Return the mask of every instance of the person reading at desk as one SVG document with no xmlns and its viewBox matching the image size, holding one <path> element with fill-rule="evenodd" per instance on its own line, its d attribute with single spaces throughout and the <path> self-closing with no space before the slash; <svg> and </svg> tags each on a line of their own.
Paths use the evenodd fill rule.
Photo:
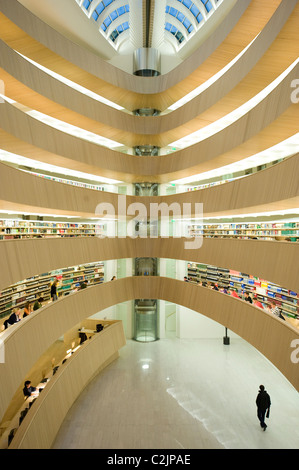
<svg viewBox="0 0 299 470">
<path fill-rule="evenodd" d="M 5 329 L 9 328 L 7 327 L 14 324 L 20 321 L 21 319 L 21 311 L 19 308 L 15 308 L 13 311 L 13 312 L 8 319 L 4 321 L 4 325 Z"/>
<path fill-rule="evenodd" d="M 30 302 L 27 302 L 24 308 L 23 317 L 24 318 L 30 314 L 31 312 L 31 307 Z"/>
<path fill-rule="evenodd" d="M 35 302 L 33 306 L 33 311 L 35 311 L 42 307 L 42 302 L 44 301 L 43 297 L 39 297 Z"/>
<path fill-rule="evenodd" d="M 27 380 L 26 382 L 25 380 L 23 391 L 24 397 L 36 396 L 38 393 L 36 387 L 31 386 L 31 381 Z"/>
</svg>

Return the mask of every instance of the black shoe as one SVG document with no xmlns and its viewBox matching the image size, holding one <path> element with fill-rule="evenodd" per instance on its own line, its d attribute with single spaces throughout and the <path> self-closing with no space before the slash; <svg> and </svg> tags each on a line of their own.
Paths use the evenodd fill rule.
<svg viewBox="0 0 299 470">
<path fill-rule="evenodd" d="M 266 423 L 263 428 L 263 431 L 265 431 L 267 427 Z"/>
</svg>

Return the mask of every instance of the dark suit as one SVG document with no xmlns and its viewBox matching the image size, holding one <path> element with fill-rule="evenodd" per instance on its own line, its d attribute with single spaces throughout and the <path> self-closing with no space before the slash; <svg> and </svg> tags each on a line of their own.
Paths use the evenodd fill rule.
<svg viewBox="0 0 299 470">
<path fill-rule="evenodd" d="M 31 396 L 31 395 L 35 390 L 36 392 L 36 388 L 31 386 L 30 387 L 26 387 L 26 385 L 23 389 L 23 393 L 25 397 L 27 397 Z"/>
<path fill-rule="evenodd" d="M 270 409 L 271 402 L 270 397 L 266 391 L 264 390 L 260 390 L 258 394 L 256 399 L 257 411 L 257 415 L 260 422 L 261 427 L 264 428 L 266 427 L 265 420 L 264 422 L 265 418 L 266 411 Z"/>
</svg>

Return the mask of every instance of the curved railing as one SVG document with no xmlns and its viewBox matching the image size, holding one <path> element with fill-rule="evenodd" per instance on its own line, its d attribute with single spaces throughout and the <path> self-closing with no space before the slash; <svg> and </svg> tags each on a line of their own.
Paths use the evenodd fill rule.
<svg viewBox="0 0 299 470">
<path fill-rule="evenodd" d="M 204 60 L 211 55 L 235 26 L 250 3 L 249 0 L 239 1 L 213 34 L 182 64 L 176 68 L 176 73 L 171 72 L 161 77 L 142 78 L 131 75 L 110 64 L 93 53 L 70 41 L 34 15 L 19 2 L 3 0 L 1 4 L 1 11 L 19 28 L 24 32 L 22 37 L 29 48 L 38 41 L 40 49 L 45 47 L 51 51 L 56 55 L 63 59 L 62 64 L 68 63 L 73 64 L 82 69 L 81 74 L 85 70 L 90 74 L 97 78 L 97 86 L 101 84 L 101 80 L 110 83 L 115 87 L 121 87 L 128 91 L 139 93 L 151 94 L 160 93 L 175 85 L 186 77 L 201 65 Z M 253 32 L 243 32 L 243 40 L 250 42 L 260 31 L 265 21 L 261 14 L 261 4 L 251 7 L 254 11 L 258 26 Z M 262 9 L 266 18 L 269 9 L 272 15 L 274 8 L 265 4 Z M 239 49 L 240 39 L 235 38 L 235 48 Z M 21 43 L 18 48 L 23 48 Z M 28 35 L 28 39 L 23 37 Z"/>
<path fill-rule="evenodd" d="M 59 119 L 63 111 L 67 122 L 94 132 L 112 133 L 98 123 L 117 128 L 127 132 L 133 131 L 137 134 L 154 134 L 167 132 L 174 127 L 176 128 L 193 119 L 224 96 L 238 84 L 259 60 L 268 48 L 292 11 L 291 5 L 287 9 L 282 2 L 262 31 L 234 64 L 188 103 L 182 105 L 180 109 L 167 114 L 154 117 L 139 117 L 127 114 L 125 120 L 121 116 L 122 112 L 83 94 L 41 70 L 25 59 L 8 46 L 4 41 L 0 41 L 1 63 L 8 75 L 2 77 L 6 85 L 6 90 L 8 97 L 17 101 L 21 100 L 22 104 L 28 106 Z M 258 64 L 256 69 L 262 68 L 264 83 L 259 74 L 258 87 L 259 91 L 277 77 L 277 67 L 272 66 L 273 62 L 268 60 L 266 66 L 268 73 L 266 73 L 264 64 Z M 293 58 L 289 47 L 288 55 L 284 56 L 286 69 L 297 57 L 294 46 Z M 254 90 L 254 77 L 245 78 Z M 43 97 L 53 101 L 49 110 L 49 104 Z M 83 116 L 96 122 L 86 121 Z M 286 39 L 283 33 L 281 41 Z M 240 94 L 244 101 L 244 92 Z M 274 56 L 279 43 L 273 52 Z M 77 114 L 72 116 L 71 110 Z M 246 88 L 246 82 L 241 86 Z M 57 104 L 55 112 L 55 103 Z"/>
<path fill-rule="evenodd" d="M 221 216 L 225 217 L 234 215 L 276 211 L 279 206 L 280 210 L 297 208 L 299 204 L 299 192 L 297 175 L 299 170 L 299 162 L 298 153 L 271 167 L 248 176 L 217 186 L 172 195 L 151 197 L 125 196 L 124 209 L 126 215 L 130 205 L 141 201 L 150 217 L 151 202 L 159 204 L 166 203 L 170 207 L 172 203 L 179 203 L 181 208 L 185 202 L 191 204 L 190 215 L 193 216 L 195 211 L 195 203 L 203 203 L 203 216 Z M 119 210 L 119 194 L 77 187 L 41 178 L 0 163 L 0 203 L 2 200 L 2 207 L 9 210 L 48 214 L 75 215 L 86 218 L 95 217 L 97 205 L 103 203 L 114 209 L 114 216 L 122 215 Z M 97 216 L 101 218 L 101 212 L 97 212 Z"/>
<path fill-rule="evenodd" d="M 0 257 L 9 269 L 0 271 L 0 289 L 6 288 L 10 285 L 33 276 L 39 273 L 44 273 L 70 266 L 99 261 L 140 257 L 152 257 L 190 261 L 212 265 L 254 275 L 299 293 L 299 266 L 295 261 L 298 257 L 299 243 L 287 242 L 215 238 L 204 238 L 201 248 L 185 249 L 185 243 L 191 239 L 161 237 L 157 238 L 90 238 L 77 238 L 69 238 L 9 240 L 0 243 Z"/>
<path fill-rule="evenodd" d="M 267 312 L 235 298 L 190 283 L 162 277 L 129 277 L 85 289 L 52 303 L 30 315 L 22 321 L 20 325 L 15 325 L 2 334 L 2 339 L 5 349 L 5 363 L 0 366 L 1 383 L 6 383 L 0 397 L 0 419 L 1 419 L 15 392 L 27 373 L 40 357 L 60 336 L 85 318 L 113 305 L 137 298 L 149 299 L 154 298 L 168 301 L 191 309 L 204 315 L 228 328 L 250 343 L 271 361 L 285 376 L 298 391 L 299 389 L 298 365 L 292 359 L 293 345 L 299 338 L 298 330 L 282 320 Z M 34 347 L 28 348 L 28 341 L 32 342 L 34 337 Z"/>
<path fill-rule="evenodd" d="M 127 179 L 129 174 L 131 180 L 139 180 L 140 176 L 157 178 L 157 174 L 160 181 L 164 178 L 175 179 L 175 174 L 187 169 L 194 172 L 197 166 L 206 164 L 205 170 L 213 168 L 215 158 L 241 146 L 252 138 L 258 138 L 258 134 L 280 118 L 284 117 L 285 112 L 289 112 L 297 105 L 292 103 L 290 97 L 290 90 L 291 84 L 298 74 L 299 63 L 293 65 L 284 78 L 263 99 L 241 114 L 229 125 L 223 128 L 215 128 L 207 138 L 204 132 L 199 141 L 188 147 L 170 154 L 146 159 L 111 150 L 96 144 L 60 131 L 32 117 L 13 105 L 6 102 L 1 105 L 0 126 L 2 131 L 23 142 L 23 146 L 32 146 L 40 151 L 56 155 L 56 161 L 61 161 L 60 166 L 72 167 L 80 162 L 83 171 L 84 167 L 88 168 L 87 172 L 98 174 L 102 172 L 102 177 L 108 175 L 122 180 Z M 148 143 L 148 136 L 141 137 L 132 132 L 126 144 L 130 146 Z M 151 145 L 164 146 L 170 142 L 164 142 L 163 133 L 151 138 Z M 114 129 L 114 133 L 111 137 L 118 141 L 117 129 Z M 68 164 L 64 165 L 62 161 L 67 159 Z M 239 159 L 244 158 L 241 152 Z M 289 134 L 293 132 L 288 128 Z M 123 172 L 123 178 L 119 177 Z M 3 144 L 5 149 L 5 138 Z"/>
<path fill-rule="evenodd" d="M 1 439 L 4 448 L 7 448 L 9 431 L 15 428 L 14 437 L 9 449 L 23 448 L 30 449 L 34 448 L 39 449 L 51 448 L 50 447 L 68 411 L 88 383 L 104 368 L 119 356 L 118 350 L 126 344 L 122 325 L 122 321 L 116 321 L 107 326 L 104 330 L 98 333 L 89 341 L 81 345 L 63 364 L 59 365 L 60 370 L 53 377 L 51 372 L 50 379 L 43 390 L 43 393 L 38 397 L 36 402 L 29 410 L 20 427 L 13 428 L 9 425 L 9 430 L 5 432 Z M 47 429 L 46 433 L 39 432 L 42 429 Z M 56 405 L 59 401 L 59 407 Z"/>
</svg>

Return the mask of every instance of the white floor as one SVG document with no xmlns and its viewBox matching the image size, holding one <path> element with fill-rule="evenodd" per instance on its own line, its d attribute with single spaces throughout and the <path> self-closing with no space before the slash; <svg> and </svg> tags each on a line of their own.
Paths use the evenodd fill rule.
<svg viewBox="0 0 299 470">
<path fill-rule="evenodd" d="M 220 448 L 235 449 L 299 449 L 299 394 L 273 365 L 251 346 L 241 339 L 232 339 L 229 346 L 224 346 L 221 339 L 178 340 L 174 338 L 148 343 L 138 343 L 130 340 L 120 352 L 120 358 L 107 368 L 89 384 L 70 410 L 57 436 L 53 449 L 216 449 Z M 257 419 L 255 401 L 260 383 L 264 384 L 271 397 L 272 405 L 267 431 L 263 432 Z"/>
</svg>

